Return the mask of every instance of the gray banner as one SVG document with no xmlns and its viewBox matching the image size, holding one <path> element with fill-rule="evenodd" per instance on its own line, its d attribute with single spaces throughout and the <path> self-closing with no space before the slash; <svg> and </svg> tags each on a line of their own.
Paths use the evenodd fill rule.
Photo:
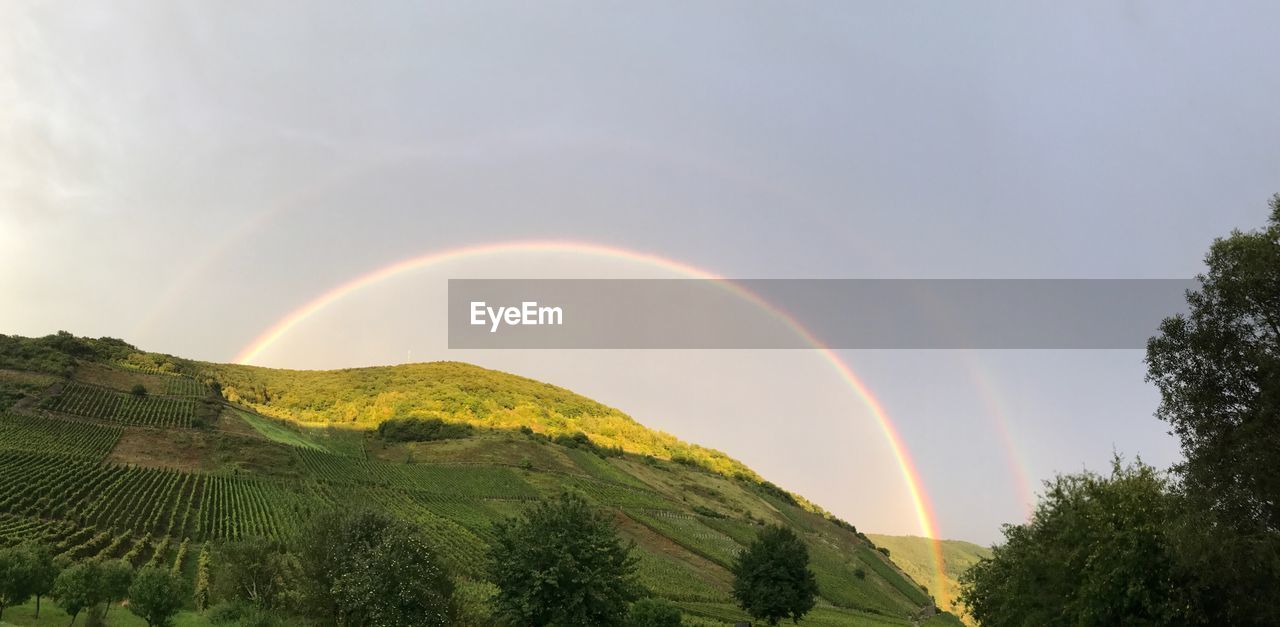
<svg viewBox="0 0 1280 627">
<path fill-rule="evenodd" d="M 767 279 L 733 280 L 667 279 L 619 280 L 589 279 L 454 279 L 449 281 L 449 348 L 622 349 L 812 349 L 815 342 L 835 349 L 1142 349 L 1163 318 L 1186 311 L 1185 292 L 1198 286 L 1194 280 L 1156 279 L 1018 279 L 982 280 Z"/>
</svg>

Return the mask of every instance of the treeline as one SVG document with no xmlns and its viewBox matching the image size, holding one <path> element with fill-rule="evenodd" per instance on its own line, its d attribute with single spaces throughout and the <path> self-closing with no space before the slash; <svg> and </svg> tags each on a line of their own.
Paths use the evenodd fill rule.
<svg viewBox="0 0 1280 627">
<path fill-rule="evenodd" d="M 961 600 L 982 625 L 1280 625 L 1280 195 L 1272 198 L 1269 225 L 1260 231 L 1235 232 L 1214 242 L 1206 258 L 1207 271 L 1198 277 L 1200 288 L 1187 294 L 1189 313 L 1166 319 L 1146 347 L 1147 380 L 1155 384 L 1162 398 L 1156 413 L 1180 440 L 1183 459 L 1167 473 L 1138 461 L 1127 463 L 1117 457 L 1109 474 L 1083 473 L 1059 476 L 1048 483 L 1029 523 L 1004 527 L 1005 542 L 963 575 Z"/>
<path fill-rule="evenodd" d="M 74 622 L 84 613 L 87 625 L 103 624 L 113 608 L 122 604 L 153 627 L 169 625 L 184 606 L 203 613 L 211 623 L 265 627 L 303 622 L 318 625 L 581 625 L 629 627 L 677 627 L 685 623 L 680 608 L 650 594 L 638 583 L 633 545 L 621 543 L 611 515 L 594 509 L 581 497 L 568 492 L 495 525 L 481 596 L 464 592 L 428 540 L 416 526 L 375 510 L 332 511 L 312 519 L 297 541 L 289 544 L 260 538 L 206 545 L 196 561 L 193 586 L 178 568 L 133 567 L 125 560 L 56 561 L 48 547 L 34 542 L 0 551 L 0 620 L 5 609 L 35 597 L 37 619 L 42 599 L 53 597 Z M 784 618 L 800 619 L 815 605 L 817 588 L 805 544 L 789 528 L 767 525 L 733 565 L 733 594 L 747 614 L 774 625 Z"/>
<path fill-rule="evenodd" d="M 126 560 L 88 560 L 77 562 L 55 559 L 48 545 L 32 542 L 0 550 L 0 620 L 8 607 L 24 603 L 32 597 L 36 599 L 35 618 L 39 618 L 41 601 L 47 596 L 56 599 L 63 610 L 72 617 L 71 624 L 83 613 L 88 614 L 87 624 L 103 624 L 112 606 L 127 600 L 128 610 L 153 626 L 167 625 L 189 599 L 188 584 L 179 573 L 163 568 L 147 567 L 137 570 Z"/>
</svg>

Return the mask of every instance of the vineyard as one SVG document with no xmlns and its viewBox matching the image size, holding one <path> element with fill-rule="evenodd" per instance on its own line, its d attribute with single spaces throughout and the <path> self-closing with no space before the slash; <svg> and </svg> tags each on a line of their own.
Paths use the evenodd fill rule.
<svg viewBox="0 0 1280 627">
<path fill-rule="evenodd" d="M 155 396 L 139 396 L 116 392 L 95 386 L 72 382 L 67 384 L 59 394 L 46 400 L 43 406 L 53 411 L 133 425 L 157 427 L 190 427 L 200 403 L 192 399 Z"/>
<path fill-rule="evenodd" d="M 0 415 L 0 450 L 18 450 L 52 452 L 100 460 L 107 455 L 118 440 L 122 432 L 121 428 L 79 421 L 65 420 L 23 415 Z"/>
<path fill-rule="evenodd" d="M 136 566 L 164 567 L 193 581 L 201 554 L 216 553 L 217 543 L 260 537 L 293 546 L 308 523 L 324 512 L 369 507 L 416 525 L 452 572 L 471 585 L 486 586 L 486 551 L 495 539 L 494 522 L 522 514 L 541 500 L 565 491 L 576 492 L 615 520 L 624 539 L 635 542 L 639 581 L 654 594 L 680 604 L 688 612 L 715 621 L 742 618 L 731 602 L 729 567 L 766 521 L 790 526 L 804 535 L 821 594 L 820 609 L 835 625 L 846 619 L 883 624 L 887 616 L 907 616 L 931 600 L 857 534 L 764 489 L 748 475 L 737 477 L 657 458 L 565 445 L 544 434 L 515 429 L 478 428 L 465 438 L 406 442 L 383 438 L 369 429 L 313 425 L 267 416 L 214 394 L 212 384 L 168 370 L 134 365 L 82 362 L 66 377 L 4 370 L 13 391 L 0 414 L 0 548 L 38 539 L 61 559 L 121 558 Z M 505 386 L 505 375 L 491 372 L 485 386 L 465 388 L 485 393 Z M 290 394 L 289 371 L 280 371 L 277 394 Z M 382 370 L 360 372 L 374 386 Z M 184 364 L 191 371 L 205 373 L 208 365 Z"/>
</svg>

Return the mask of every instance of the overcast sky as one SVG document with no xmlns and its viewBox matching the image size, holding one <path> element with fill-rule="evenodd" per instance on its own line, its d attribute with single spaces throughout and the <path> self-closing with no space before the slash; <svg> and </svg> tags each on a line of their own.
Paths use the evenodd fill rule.
<svg viewBox="0 0 1280 627">
<path fill-rule="evenodd" d="M 734 277 L 1187 277 L 1197 272 L 1211 238 L 1264 222 L 1267 197 L 1280 189 L 1280 71 L 1274 48 L 1280 9 L 1273 3 L 876 3 L 307 3 L 164 3 L 7 3 L 0 15 L 0 332 L 32 335 L 61 330 L 125 338 L 147 349 L 228 361 L 273 321 L 332 286 L 390 262 L 444 248 L 517 239 L 564 238 L 647 251 Z M 1168 465 L 1177 447 L 1153 417 L 1156 393 L 1143 382 L 1140 351 L 845 351 L 900 428 L 936 506 L 942 535 L 988 542 L 1026 510 L 1014 466 L 1036 482 L 1056 472 L 1101 467 L 1114 450 Z M 645 386 L 628 386 L 626 372 L 528 365 L 526 373 L 599 396 L 649 424 L 731 453 L 873 532 L 918 532 L 899 501 L 861 487 L 871 481 L 901 489 L 891 464 L 856 478 L 821 470 L 860 456 L 881 462 L 883 443 L 853 439 L 811 455 L 774 449 L 766 431 L 724 435 L 696 396 L 759 394 L 759 408 L 783 404 L 766 386 L 734 384 L 666 396 L 652 392 L 664 376 L 688 379 L 686 359 L 643 358 Z M 367 329 L 332 316 L 297 331 L 325 352 L 277 350 L 271 364 L 308 367 L 402 362 L 406 345 L 416 360 L 456 357 L 404 339 L 423 332 L 409 315 L 378 331 L 388 351 L 361 350 Z M 831 424 L 867 420 L 814 401 L 831 415 L 781 418 L 747 410 L 749 421 L 783 420 L 820 442 Z M 816 381 L 763 357 L 750 370 L 786 394 L 807 393 Z M 405 280 L 385 288 L 420 296 L 423 284 Z M 512 367 L 496 355 L 485 365 Z"/>
</svg>

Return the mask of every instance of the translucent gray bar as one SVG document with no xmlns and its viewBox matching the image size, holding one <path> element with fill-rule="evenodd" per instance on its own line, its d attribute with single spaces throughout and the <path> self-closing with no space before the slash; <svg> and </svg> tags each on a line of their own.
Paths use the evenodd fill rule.
<svg viewBox="0 0 1280 627">
<path fill-rule="evenodd" d="M 816 343 L 833 348 L 868 349 L 1142 349 L 1163 318 L 1186 311 L 1185 292 L 1198 286 L 1191 279 L 965 279 L 961 280 L 789 279 L 712 280 L 690 279 L 607 280 L 603 279 L 454 279 L 449 281 L 449 348 L 556 349 L 812 349 Z"/>
</svg>

